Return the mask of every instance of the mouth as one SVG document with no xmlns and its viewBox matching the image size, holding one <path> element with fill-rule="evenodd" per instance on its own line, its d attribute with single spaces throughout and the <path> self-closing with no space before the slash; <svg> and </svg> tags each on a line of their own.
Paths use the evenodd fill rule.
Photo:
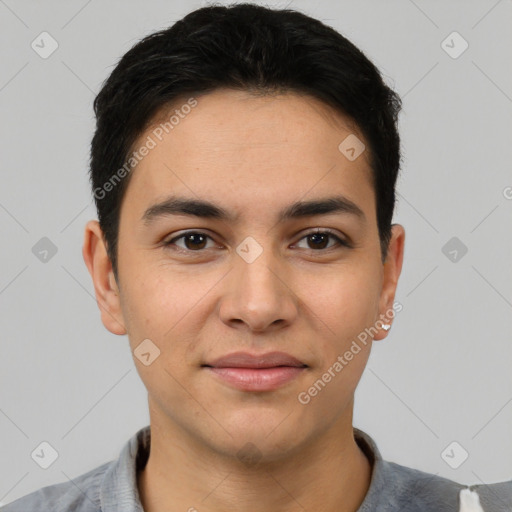
<svg viewBox="0 0 512 512">
<path fill-rule="evenodd" d="M 289 354 L 281 352 L 274 352 L 258 355 L 254 355 L 241 352 L 237 352 L 218 358 L 212 363 L 200 365 L 217 378 L 231 386 L 244 391 L 271 391 L 283 386 L 296 378 L 308 368 L 306 364 Z"/>
</svg>

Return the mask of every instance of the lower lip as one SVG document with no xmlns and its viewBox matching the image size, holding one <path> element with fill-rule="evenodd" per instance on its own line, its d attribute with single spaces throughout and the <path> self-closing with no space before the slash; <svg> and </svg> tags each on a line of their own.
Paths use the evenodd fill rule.
<svg viewBox="0 0 512 512">
<path fill-rule="evenodd" d="M 235 368 L 205 367 L 221 379 L 239 389 L 246 391 L 269 391 L 274 390 L 291 381 L 306 369 L 306 367 L 278 367 L 257 369 L 253 368 Z"/>
</svg>

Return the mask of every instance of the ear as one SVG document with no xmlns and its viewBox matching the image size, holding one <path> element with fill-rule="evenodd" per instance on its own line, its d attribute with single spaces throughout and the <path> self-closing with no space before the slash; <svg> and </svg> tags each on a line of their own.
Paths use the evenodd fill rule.
<svg viewBox="0 0 512 512">
<path fill-rule="evenodd" d="M 379 319 L 376 320 L 378 327 L 381 323 L 391 325 L 394 314 L 393 304 L 399 277 L 402 269 L 405 239 L 405 231 L 402 225 L 396 224 L 392 224 L 392 235 L 389 243 L 387 256 L 383 266 L 383 281 L 381 295 L 379 305 Z M 381 340 L 385 338 L 389 331 L 379 327 L 377 334 L 374 336 L 374 340 Z M 392 312 L 391 316 L 388 312 Z"/>
<path fill-rule="evenodd" d="M 92 220 L 86 224 L 85 231 L 84 242 L 82 250 L 83 258 L 91 276 L 94 284 L 96 299 L 101 312 L 101 318 L 104 325 L 112 334 L 123 335 L 127 333 L 122 313 L 120 302 L 119 291 L 107 252 L 103 234 L 98 221 Z"/>
</svg>

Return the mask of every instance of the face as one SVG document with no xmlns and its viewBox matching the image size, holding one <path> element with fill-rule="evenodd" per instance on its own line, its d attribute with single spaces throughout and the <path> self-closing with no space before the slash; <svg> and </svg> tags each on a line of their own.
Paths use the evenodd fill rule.
<svg viewBox="0 0 512 512">
<path fill-rule="evenodd" d="M 382 315 L 390 315 L 402 262 L 404 228 L 395 224 L 386 262 L 382 264 L 373 189 L 367 150 L 354 160 L 338 148 L 349 134 L 366 143 L 361 133 L 343 117 L 314 98 L 290 93 L 271 97 L 255 97 L 245 92 L 219 90 L 196 98 L 197 102 L 166 135 L 157 121 L 143 133 L 134 147 L 142 147 L 150 138 L 156 143 L 134 170 L 121 207 L 118 248 L 119 282 L 115 283 L 96 221 L 88 223 L 83 253 L 94 280 L 105 326 L 117 335 L 127 333 L 137 369 L 147 389 L 152 423 L 180 432 L 218 453 L 234 455 L 250 440 L 269 460 L 296 449 L 351 418 L 354 392 L 369 356 L 372 341 L 352 343 L 369 327 L 382 325 Z M 205 366 L 220 357 L 240 351 L 255 355 L 278 351 L 291 355 L 306 367 L 267 370 L 264 377 L 260 370 L 217 371 Z M 180 209 L 170 199 L 211 203 L 209 207 Z M 161 115 L 168 120 L 174 109 L 186 103 L 186 99 Z M 383 339 L 387 332 L 379 328 L 373 339 Z"/>
</svg>

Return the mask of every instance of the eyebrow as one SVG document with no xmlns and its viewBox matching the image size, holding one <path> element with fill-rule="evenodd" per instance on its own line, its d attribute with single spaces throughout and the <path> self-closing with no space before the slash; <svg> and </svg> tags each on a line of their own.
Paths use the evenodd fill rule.
<svg viewBox="0 0 512 512">
<path fill-rule="evenodd" d="M 149 226 L 158 218 L 176 215 L 183 215 L 229 222 L 236 222 L 240 215 L 232 213 L 220 206 L 208 201 L 175 196 L 171 196 L 160 202 L 151 206 L 146 210 L 141 218 L 145 225 Z M 307 201 L 300 201 L 290 204 L 279 212 L 277 216 L 277 221 L 282 222 L 293 219 L 330 214 L 347 214 L 355 216 L 365 224 L 366 217 L 362 209 L 352 201 L 341 195 Z"/>
</svg>

